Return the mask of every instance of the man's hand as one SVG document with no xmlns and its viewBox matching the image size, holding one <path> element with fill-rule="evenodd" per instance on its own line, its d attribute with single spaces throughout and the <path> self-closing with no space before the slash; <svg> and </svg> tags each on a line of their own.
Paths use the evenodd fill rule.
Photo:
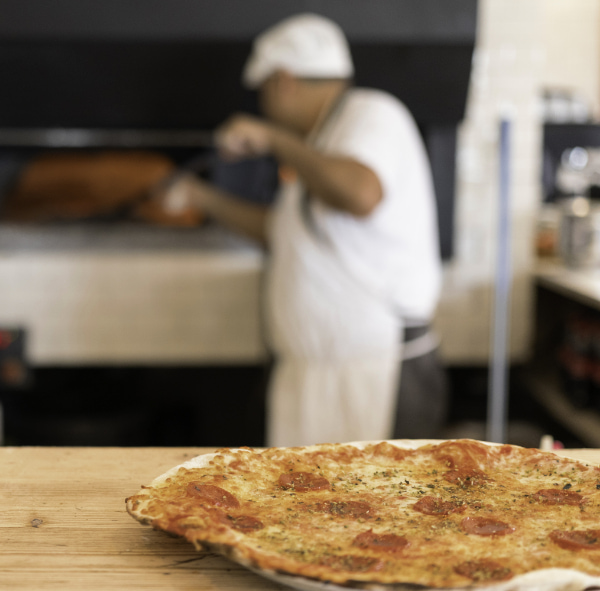
<svg viewBox="0 0 600 591">
<path fill-rule="evenodd" d="M 170 226 L 191 227 L 199 225 L 205 219 L 205 211 L 194 202 L 193 196 L 196 192 L 192 185 L 193 181 L 189 172 L 179 172 L 158 183 L 150 192 L 147 199 L 142 200 L 136 204 L 132 212 L 136 218 L 152 223 Z"/>
<path fill-rule="evenodd" d="M 175 179 L 170 182 L 164 187 L 159 187 L 152 197 L 155 202 L 159 203 L 164 210 L 169 214 L 176 215 L 191 208 L 199 206 L 198 202 L 201 182 L 190 173 L 179 173 Z"/>
<path fill-rule="evenodd" d="M 195 211 L 201 214 L 205 214 L 259 242 L 266 245 L 266 218 L 268 214 L 268 207 L 240 200 L 222 190 L 190 173 L 183 172 L 171 183 L 164 187 L 160 187 L 153 196 L 153 200 L 161 206 L 165 213 L 173 216 L 184 215 L 186 211 Z"/>
<path fill-rule="evenodd" d="M 222 156 L 229 160 L 238 160 L 266 155 L 272 151 L 272 127 L 266 122 L 257 118 L 246 115 L 235 115 L 223 124 L 216 132 L 216 142 Z"/>
</svg>

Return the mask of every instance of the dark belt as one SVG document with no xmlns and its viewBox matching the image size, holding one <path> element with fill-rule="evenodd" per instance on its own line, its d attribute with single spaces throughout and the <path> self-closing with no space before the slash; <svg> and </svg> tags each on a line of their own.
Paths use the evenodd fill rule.
<svg viewBox="0 0 600 591">
<path fill-rule="evenodd" d="M 423 325 L 415 326 L 408 326 L 404 328 L 404 332 L 403 341 L 405 343 L 412 341 L 426 334 L 430 330 L 430 326 L 427 324 Z"/>
</svg>

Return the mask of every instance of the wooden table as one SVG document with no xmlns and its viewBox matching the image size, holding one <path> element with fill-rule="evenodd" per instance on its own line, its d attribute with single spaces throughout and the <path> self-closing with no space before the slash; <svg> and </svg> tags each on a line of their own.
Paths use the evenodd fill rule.
<svg viewBox="0 0 600 591">
<path fill-rule="evenodd" d="M 199 553 L 188 543 L 138 523 L 125 511 L 125 498 L 138 492 L 139 488 L 170 468 L 200 454 L 212 451 L 204 448 L 5 448 L 0 449 L 0 589 L 5 590 L 126 590 L 135 589 L 188 590 L 199 591 L 213 589 L 227 591 L 284 589 L 219 556 L 209 553 Z"/>
<path fill-rule="evenodd" d="M 0 589 L 41 591 L 48 590 L 144 589 L 179 590 L 267 590 L 284 589 L 215 554 L 196 552 L 190 544 L 140 525 L 126 513 L 124 500 L 166 470 L 210 449 L 199 448 L 18 448 L 0 447 Z M 600 449 L 566 450 L 560 454 L 600 464 Z"/>
</svg>

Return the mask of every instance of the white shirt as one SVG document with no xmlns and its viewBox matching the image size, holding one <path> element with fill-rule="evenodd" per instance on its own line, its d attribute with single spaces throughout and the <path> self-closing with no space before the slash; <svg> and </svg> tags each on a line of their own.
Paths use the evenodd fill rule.
<svg viewBox="0 0 600 591">
<path fill-rule="evenodd" d="M 350 157 L 375 171 L 383 188 L 383 198 L 369 216 L 359 217 L 332 208 L 313 196 L 308 202 L 310 225 L 302 214 L 304 191 L 299 183 L 289 183 L 282 188 L 275 207 L 270 233 L 272 257 L 267 285 L 267 322 L 274 350 L 281 355 L 310 359 L 344 360 L 374 358 L 392 350 L 394 342 L 401 338 L 400 330 L 406 319 L 429 320 L 435 309 L 440 289 L 441 273 L 433 184 L 425 149 L 416 125 L 405 106 L 386 92 L 364 89 L 351 89 L 317 135 L 312 145 L 325 154 Z"/>
</svg>

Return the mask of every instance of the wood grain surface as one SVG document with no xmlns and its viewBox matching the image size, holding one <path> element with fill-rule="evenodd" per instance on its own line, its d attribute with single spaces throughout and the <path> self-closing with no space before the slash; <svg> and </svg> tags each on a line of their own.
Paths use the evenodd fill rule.
<svg viewBox="0 0 600 591">
<path fill-rule="evenodd" d="M 211 449 L 191 448 L 0 448 L 0 590 L 94 590 L 99 589 L 225 590 L 284 589 L 215 554 L 198 552 L 188 543 L 139 524 L 125 510 L 125 499 L 168 469 Z"/>
<path fill-rule="evenodd" d="M 174 590 L 269 590 L 284 589 L 215 554 L 196 552 L 189 543 L 141 525 L 128 515 L 125 508 L 125 498 L 138 492 L 139 488 L 167 470 L 195 456 L 213 450 L 202 448 L 0 448 L 0 590 L 52 590 L 151 589 Z M 600 464 L 600 450 L 565 450 L 560 454 Z"/>
</svg>

